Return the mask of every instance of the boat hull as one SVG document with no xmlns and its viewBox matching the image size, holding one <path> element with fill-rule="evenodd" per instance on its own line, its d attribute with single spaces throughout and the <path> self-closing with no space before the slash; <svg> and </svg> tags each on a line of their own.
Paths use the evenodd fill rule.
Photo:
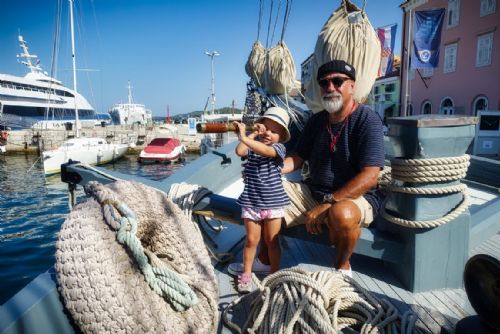
<svg viewBox="0 0 500 334">
<path fill-rule="evenodd" d="M 83 145 L 79 147 L 60 147 L 54 150 L 48 151 L 42 153 L 44 172 L 45 175 L 51 175 L 60 173 L 61 169 L 61 164 L 68 162 L 70 160 L 78 161 L 92 165 L 102 165 L 116 160 L 125 155 L 128 149 L 128 145 L 122 144 L 109 144 L 94 145 Z"/>
</svg>

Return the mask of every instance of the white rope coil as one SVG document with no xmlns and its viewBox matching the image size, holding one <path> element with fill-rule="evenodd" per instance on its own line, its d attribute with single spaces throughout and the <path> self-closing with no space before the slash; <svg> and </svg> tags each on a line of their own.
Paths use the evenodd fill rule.
<svg viewBox="0 0 500 334">
<path fill-rule="evenodd" d="M 470 159 L 469 155 L 465 155 L 458 157 L 435 158 L 429 159 L 391 159 L 391 176 L 392 180 L 390 184 L 383 184 L 384 188 L 389 191 L 417 195 L 437 195 L 455 193 L 463 193 L 463 199 L 461 203 L 441 218 L 423 221 L 417 221 L 400 218 L 388 213 L 384 206 L 382 207 L 381 214 L 386 220 L 399 225 L 412 228 L 433 228 L 448 223 L 463 213 L 468 207 L 469 202 L 466 192 L 467 188 L 464 184 L 452 185 L 437 185 L 434 187 L 410 187 L 399 184 L 395 181 L 400 181 L 412 183 L 430 183 L 459 180 L 465 177 L 470 163 Z"/>
<path fill-rule="evenodd" d="M 457 185 L 442 187 L 425 188 L 421 187 L 404 187 L 392 185 L 388 185 L 386 189 L 393 192 L 397 192 L 411 194 L 437 195 L 442 194 L 455 193 L 460 192 L 464 192 L 467 190 L 467 186 L 464 184 L 459 184 Z"/>
<path fill-rule="evenodd" d="M 454 164 L 466 162 L 470 160 L 470 155 L 462 155 L 464 156 L 454 157 L 433 158 L 425 159 L 392 159 L 391 162 L 392 167 L 399 165 L 424 166 L 437 165 Z"/>
<path fill-rule="evenodd" d="M 415 316 L 408 322 L 409 314 L 401 316 L 389 301 L 378 299 L 353 280 L 337 272 L 326 271 L 314 272 L 309 272 L 299 268 L 293 268 L 279 271 L 267 277 L 260 283 L 257 278 L 253 276 L 254 281 L 258 287 L 257 291 L 233 301 L 223 312 L 223 318 L 227 326 L 239 333 L 336 333 L 347 327 L 363 333 L 389 333 L 393 332 L 404 333 L 423 333 L 422 329 L 415 327 Z M 245 324 L 241 327 L 234 323 L 228 318 L 228 314 L 239 304 L 247 299 L 253 299 L 250 313 Z"/>
<path fill-rule="evenodd" d="M 461 215 L 468 208 L 469 202 L 468 196 L 464 192 L 464 196 L 462 202 L 453 210 L 448 213 L 444 217 L 432 220 L 426 221 L 418 221 L 408 220 L 396 217 L 392 215 L 387 212 L 384 206 L 382 206 L 381 211 L 383 218 L 393 223 L 403 226 L 413 228 L 432 228 L 440 226 L 445 224 L 451 221 Z"/>
</svg>

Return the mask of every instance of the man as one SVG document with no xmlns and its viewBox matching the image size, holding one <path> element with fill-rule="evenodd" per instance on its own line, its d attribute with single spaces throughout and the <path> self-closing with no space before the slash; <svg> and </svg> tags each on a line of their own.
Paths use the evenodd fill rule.
<svg viewBox="0 0 500 334">
<path fill-rule="evenodd" d="M 361 232 L 360 228 L 368 226 L 378 212 L 382 198 L 376 189 L 379 173 L 384 164 L 383 127 L 380 117 L 368 107 L 357 103 L 353 97 L 355 86 L 356 72 L 353 66 L 341 60 L 333 60 L 319 67 L 317 77 L 325 110 L 313 115 L 306 125 L 297 145 L 296 152 L 284 159 L 283 173 L 288 173 L 301 168 L 306 160 L 309 165 L 309 177 L 301 183 L 284 182 L 284 187 L 292 201 L 285 218 L 287 227 L 305 223 L 308 233 L 317 234 L 321 232 L 321 224 L 327 224 L 330 239 L 336 250 L 334 268 L 349 276 L 353 276 L 349 261 Z M 229 267 L 230 273 L 236 268 L 234 264 Z M 262 262 L 266 263 L 264 256 L 259 256 Z M 259 261 L 258 266 L 262 267 Z"/>
</svg>

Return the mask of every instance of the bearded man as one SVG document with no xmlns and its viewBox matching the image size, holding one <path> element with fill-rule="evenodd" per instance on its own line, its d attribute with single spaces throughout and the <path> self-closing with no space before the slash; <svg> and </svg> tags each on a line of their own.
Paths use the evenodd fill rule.
<svg viewBox="0 0 500 334">
<path fill-rule="evenodd" d="M 285 158 L 282 173 L 288 173 L 300 169 L 306 160 L 309 166 L 309 176 L 301 182 L 297 183 L 285 181 L 283 184 L 291 203 L 284 214 L 287 227 L 303 224 L 311 235 L 320 233 L 322 224 L 327 224 L 329 237 L 336 250 L 334 268 L 344 274 L 352 277 L 350 259 L 361 232 L 361 227 L 368 227 L 378 213 L 382 200 L 382 195 L 377 189 L 378 175 L 384 164 L 383 124 L 378 114 L 365 105 L 357 103 L 353 97 L 356 79 L 356 72 L 353 66 L 342 60 L 334 60 L 322 65 L 318 70 L 317 77 L 320 88 L 324 110 L 315 114 L 310 118 L 301 135 L 294 153 Z M 264 273 L 268 270 L 265 245 L 261 245 L 259 257 L 254 263 L 254 271 Z M 229 274 L 237 273 L 241 265 L 234 262 L 228 267 Z"/>
</svg>

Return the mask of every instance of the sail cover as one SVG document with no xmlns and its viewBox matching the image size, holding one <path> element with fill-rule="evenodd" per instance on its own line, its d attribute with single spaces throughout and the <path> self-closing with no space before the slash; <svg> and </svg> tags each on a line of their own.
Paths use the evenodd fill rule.
<svg viewBox="0 0 500 334">
<path fill-rule="evenodd" d="M 314 53 L 310 59 L 311 63 L 310 74 L 307 78 L 303 78 L 303 83 L 305 99 L 308 106 L 314 113 L 324 109 L 321 103 L 319 86 L 317 82 L 317 70 L 321 65 L 334 59 L 344 60 L 354 66 L 356 70 L 356 83 L 354 95 L 355 101 L 364 102 L 369 94 L 377 76 L 380 64 L 381 50 L 380 41 L 365 12 L 348 0 L 344 0 L 340 6 L 330 17 L 323 27 L 317 39 Z"/>
</svg>

